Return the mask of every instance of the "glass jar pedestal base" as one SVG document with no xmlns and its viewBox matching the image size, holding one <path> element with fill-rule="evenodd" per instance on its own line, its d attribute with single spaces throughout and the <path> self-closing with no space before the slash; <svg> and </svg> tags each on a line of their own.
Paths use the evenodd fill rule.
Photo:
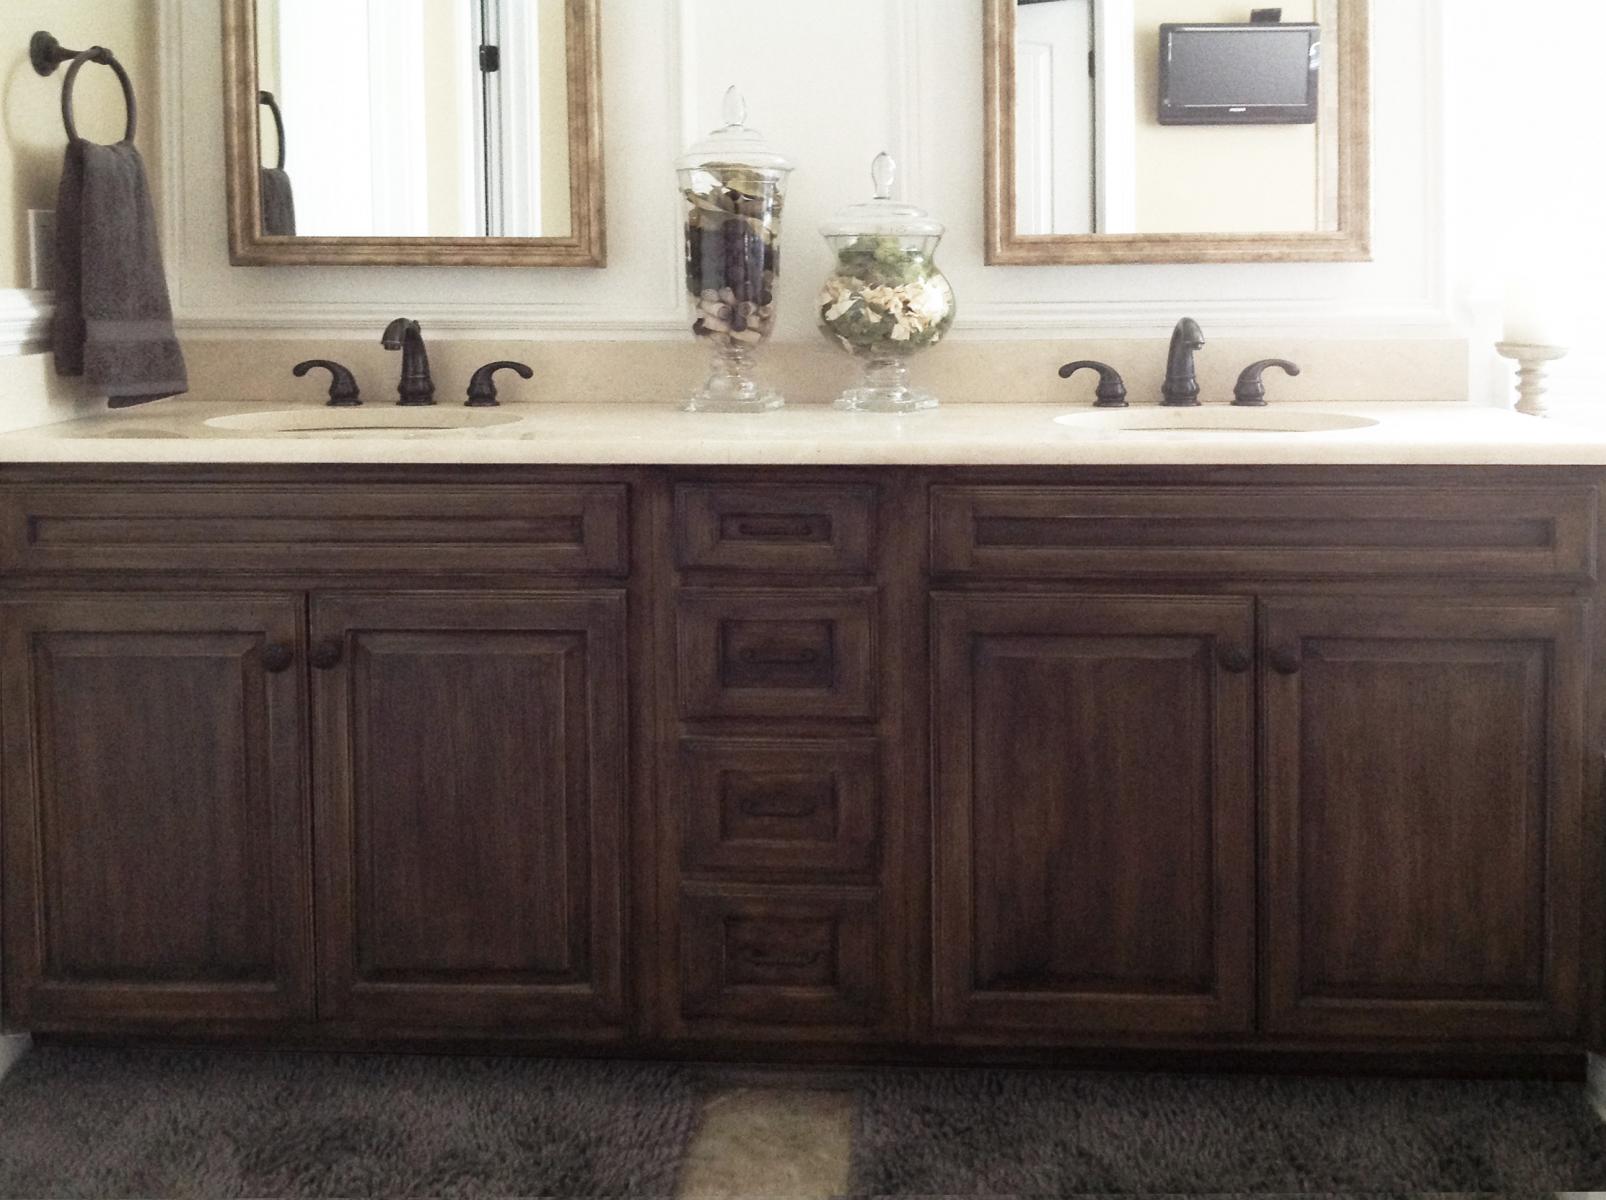
<svg viewBox="0 0 1606 1200">
<path fill-rule="evenodd" d="M 746 348 L 730 347 L 716 351 L 712 370 L 707 380 L 685 405 L 684 412 L 749 413 L 772 411 L 783 407 L 786 402 L 783 395 L 757 378 L 755 356 Z"/>
<path fill-rule="evenodd" d="M 889 356 L 870 359 L 866 363 L 861 383 L 844 391 L 833 404 L 836 409 L 844 411 L 889 413 L 908 413 L 936 409 L 940 404 L 934 395 L 913 389 L 908 384 L 908 368 L 903 359 Z"/>
</svg>

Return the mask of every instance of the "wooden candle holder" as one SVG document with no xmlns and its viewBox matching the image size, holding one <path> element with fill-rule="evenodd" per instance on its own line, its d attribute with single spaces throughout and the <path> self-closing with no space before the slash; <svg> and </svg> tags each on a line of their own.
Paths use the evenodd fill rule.
<svg viewBox="0 0 1606 1200">
<path fill-rule="evenodd" d="M 1544 398 L 1547 391 L 1546 364 L 1565 357 L 1568 352 L 1568 347 L 1502 342 L 1496 345 L 1497 352 L 1503 357 L 1518 362 L 1518 400 L 1515 407 L 1517 412 L 1540 418 L 1548 417 L 1548 406 Z"/>
</svg>

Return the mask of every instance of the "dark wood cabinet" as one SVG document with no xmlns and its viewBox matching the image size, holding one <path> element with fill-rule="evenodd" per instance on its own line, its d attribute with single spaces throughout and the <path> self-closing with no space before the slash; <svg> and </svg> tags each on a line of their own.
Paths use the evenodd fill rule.
<svg viewBox="0 0 1606 1200">
<path fill-rule="evenodd" d="M 1572 1064 L 1606 1043 L 1605 613 L 1598 576 L 1600 470 L 1520 468 L 763 468 L 49 466 L 0 465 L 0 994 L 7 1028 L 73 1035 L 218 1036 L 345 1046 L 434 1041 L 688 1056 L 1017 1061 L 1069 1054 L 1334 1055 L 1346 1061 Z"/>
<path fill-rule="evenodd" d="M 315 742 L 321 1017 L 361 1025 L 553 1032 L 570 1027 L 618 1028 L 624 1023 L 625 601 L 622 594 L 314 595 L 311 609 Z"/>
<path fill-rule="evenodd" d="M 0 687 L 3 691 L 5 978 L 6 1019 L 15 1028 L 41 1030 L 141 1022 L 179 1028 L 193 1022 L 270 1023 L 312 1017 L 313 1001 L 301 602 L 295 596 L 126 595 L 39 597 L 0 605 Z"/>
<path fill-rule="evenodd" d="M 950 1034 L 1021 1031 L 1060 1041 L 1095 1032 L 1191 1033 L 1251 1030 L 1254 1017 L 1253 604 L 1243 599 L 1115 598 L 1066 594 L 1034 597 L 938 595 L 933 610 L 936 800 L 935 963 L 937 1026 Z"/>
<path fill-rule="evenodd" d="M 1573 602 L 1473 603 L 1432 599 L 1346 599 L 1271 600 L 1263 613 L 1266 868 L 1263 880 L 1265 1028 L 1275 1034 L 1386 1038 L 1540 1039 L 1576 1037 L 1580 1019 L 1580 889 L 1585 823 L 1583 764 L 1586 640 L 1582 608 Z"/>
</svg>

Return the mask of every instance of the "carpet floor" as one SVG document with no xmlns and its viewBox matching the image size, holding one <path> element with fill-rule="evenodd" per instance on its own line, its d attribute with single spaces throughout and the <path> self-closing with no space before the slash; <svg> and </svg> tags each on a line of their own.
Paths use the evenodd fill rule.
<svg viewBox="0 0 1606 1200">
<path fill-rule="evenodd" d="M 1177 1076 L 984 1071 L 886 1071 L 864 1080 L 855 1125 L 850 1191 L 854 1196 L 1289 1193 L 1547 1193 L 1606 1189 L 1606 1128 L 1578 1086 L 1545 1083 Z"/>
<path fill-rule="evenodd" d="M 691 1073 L 669 1066 L 545 1060 L 313 1055 L 37 1047 L 0 1084 L 0 1197 L 275 1197 L 667 1196 L 673 1194 L 679 1167 L 698 1120 L 701 1094 Z"/>
</svg>

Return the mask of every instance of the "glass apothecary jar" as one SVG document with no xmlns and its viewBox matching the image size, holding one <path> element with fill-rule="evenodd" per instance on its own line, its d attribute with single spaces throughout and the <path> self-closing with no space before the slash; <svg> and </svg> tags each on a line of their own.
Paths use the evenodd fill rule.
<svg viewBox="0 0 1606 1200">
<path fill-rule="evenodd" d="M 693 147 L 676 164 L 685 207 L 686 282 L 693 333 L 714 351 L 711 374 L 686 405 L 689 411 L 750 412 L 779 408 L 785 403 L 781 394 L 757 378 L 755 352 L 773 331 L 776 315 L 776 288 L 780 270 L 779 247 L 786 184 L 793 164 L 768 146 L 757 131 L 746 126 L 746 105 L 734 86 L 724 97 L 724 126 Z"/>
<path fill-rule="evenodd" d="M 835 266 L 817 299 L 819 324 L 826 337 L 863 362 L 862 380 L 839 396 L 835 407 L 851 411 L 908 412 L 937 407 L 937 397 L 910 388 L 908 358 L 940 341 L 952 329 L 956 308 L 953 290 L 933 259 L 946 228 L 921 209 L 891 200 L 896 171 L 894 160 L 883 152 L 871 166 L 876 198 L 844 209 L 820 230 L 836 256 Z"/>
</svg>

